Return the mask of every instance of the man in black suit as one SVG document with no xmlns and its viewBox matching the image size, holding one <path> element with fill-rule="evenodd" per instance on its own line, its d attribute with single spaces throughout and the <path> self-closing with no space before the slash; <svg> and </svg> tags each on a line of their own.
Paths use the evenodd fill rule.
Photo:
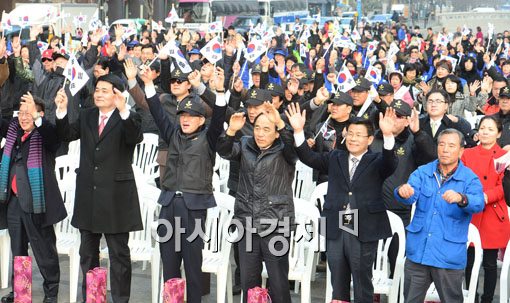
<svg viewBox="0 0 510 303">
<path fill-rule="evenodd" d="M 76 194 L 72 225 L 81 231 L 80 262 L 83 275 L 82 294 L 85 301 L 87 271 L 99 265 L 99 247 L 102 234 L 104 234 L 107 242 L 111 266 L 110 277 L 113 302 L 128 302 L 130 297 L 131 271 L 130 251 L 128 246 L 129 232 L 143 229 L 136 185 L 132 166 L 132 159 L 135 146 L 143 139 L 140 115 L 126 108 L 126 102 L 121 92 L 125 89 L 122 80 L 115 75 L 109 74 L 97 78 L 93 101 L 97 107 L 82 110 L 77 121 L 70 124 L 67 115 L 67 98 L 61 90 L 55 100 L 57 107 L 57 117 L 56 124 L 59 137 L 66 142 L 80 139 L 80 165 L 77 171 Z"/>
<path fill-rule="evenodd" d="M 333 299 L 350 301 L 350 282 L 352 273 L 354 290 L 354 301 L 364 303 L 373 302 L 372 267 L 375 259 L 378 240 L 391 236 L 391 230 L 381 193 L 384 180 L 392 174 L 397 166 L 398 161 L 393 150 L 395 141 L 392 131 L 394 126 L 396 117 L 394 109 L 388 108 L 384 116 L 380 113 L 379 126 L 384 138 L 384 148 L 382 153 L 373 153 L 367 148 L 374 139 L 374 129 L 371 121 L 355 118 L 348 127 L 346 137 L 347 151 L 336 149 L 327 153 L 314 153 L 305 141 L 304 130 L 306 112 L 301 113 L 298 105 L 291 105 L 286 113 L 293 128 L 298 156 L 303 163 L 315 169 L 328 174 L 329 180 L 328 192 L 326 197 L 322 216 L 326 218 L 327 259 L 331 272 L 331 280 L 333 287 Z"/>
<path fill-rule="evenodd" d="M 44 281 L 43 286 L 45 296 L 43 303 L 53 303 L 57 302 L 60 275 L 59 262 L 56 245 L 56 238 L 53 225 L 64 219 L 67 215 L 58 186 L 54 170 L 55 154 L 60 145 L 55 127 L 44 118 L 44 101 L 29 94 L 23 96 L 18 117 L 9 122 L 3 120 L 0 132 L 2 137 L 7 138 L 0 170 L 0 203 L 7 203 L 7 224 L 11 242 L 12 256 L 28 256 L 28 247 L 29 243 Z M 2 298 L 1 303 L 7 303 L 14 302 L 14 296 L 12 292 Z"/>
</svg>

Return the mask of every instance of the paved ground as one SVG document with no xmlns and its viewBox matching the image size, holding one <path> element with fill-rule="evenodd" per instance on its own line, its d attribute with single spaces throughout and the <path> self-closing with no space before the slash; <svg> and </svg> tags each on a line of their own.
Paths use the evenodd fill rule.
<svg viewBox="0 0 510 303">
<path fill-rule="evenodd" d="M 137 303 L 151 303 L 151 298 L 150 263 L 145 270 L 142 270 L 142 262 L 133 263 L 132 294 L 130 302 Z M 69 302 L 69 261 L 67 256 L 60 256 L 61 275 L 61 279 L 59 295 L 59 302 Z M 312 303 L 324 303 L 325 282 L 325 273 L 317 273 L 317 278 L 315 282 L 312 282 Z M 34 266 L 33 277 L 33 303 L 41 303 L 44 297 L 42 286 L 42 278 L 37 268 Z M 211 294 L 204 296 L 202 302 L 207 303 L 216 303 L 215 292 L 216 277 L 211 275 Z M 301 297 L 293 292 L 293 302 L 299 302 Z M 6 295 L 11 289 L 0 289 L 0 296 Z M 240 296 L 234 296 L 234 302 L 240 302 Z M 81 298 L 81 288 L 78 291 L 78 298 Z M 106 262 L 102 262 L 102 266 L 106 266 Z M 112 302 L 110 297 L 108 302 Z"/>
<path fill-rule="evenodd" d="M 130 302 L 137 303 L 151 303 L 151 298 L 150 264 L 149 263 L 146 270 L 142 270 L 142 262 L 137 263 L 133 263 L 132 294 Z M 69 264 L 67 256 L 61 256 L 61 280 L 59 298 L 59 302 L 69 302 Z M 325 291 L 325 272 L 317 272 L 316 277 L 316 281 L 312 283 L 311 289 L 312 291 L 312 299 L 311 303 L 323 303 Z M 39 303 L 43 301 L 42 279 L 37 268 L 34 267 L 33 278 L 33 303 Z M 215 292 L 215 286 L 216 276 L 211 276 L 211 294 L 204 296 L 202 302 L 207 303 L 216 303 Z M 292 298 L 293 302 L 300 302 L 300 296 L 292 291 Z M 494 302 L 499 302 L 499 288 L 497 288 Z M 0 296 L 6 295 L 10 289 L 1 289 Z M 234 302 L 240 302 L 240 296 L 234 296 Z M 81 298 L 81 291 L 78 289 L 78 297 Z M 382 298 L 382 302 L 386 302 L 386 298 Z M 103 262 L 102 266 L 106 266 L 106 262 Z M 482 285 L 479 285 L 479 289 L 482 289 Z M 111 298 L 108 298 L 109 302 L 111 302 Z M 483 274 L 483 269 L 481 275 Z"/>
</svg>

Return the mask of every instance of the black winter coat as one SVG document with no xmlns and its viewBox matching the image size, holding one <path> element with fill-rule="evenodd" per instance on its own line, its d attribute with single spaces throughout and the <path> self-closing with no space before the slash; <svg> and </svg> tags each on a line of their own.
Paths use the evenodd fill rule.
<svg viewBox="0 0 510 303">
<path fill-rule="evenodd" d="M 246 224 L 246 218 L 251 217 L 253 221 L 253 226 L 258 232 L 265 230 L 260 222 L 261 219 L 276 219 L 282 223 L 285 217 L 289 217 L 289 222 L 293 225 L 294 217 L 294 210 L 292 184 L 297 156 L 293 146 L 293 139 L 291 134 L 288 130 L 284 129 L 280 131 L 280 139 L 277 139 L 269 149 L 262 151 L 257 146 L 253 137 L 249 136 L 242 137 L 240 142 L 235 142 L 235 138 L 224 134 L 218 139 L 217 152 L 224 158 L 230 160 L 237 160 L 240 164 L 239 177 L 234 212 L 237 219 Z"/>
</svg>

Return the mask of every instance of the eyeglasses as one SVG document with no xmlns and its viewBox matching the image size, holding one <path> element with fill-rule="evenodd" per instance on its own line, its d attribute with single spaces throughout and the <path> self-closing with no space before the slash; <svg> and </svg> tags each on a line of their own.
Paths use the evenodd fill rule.
<svg viewBox="0 0 510 303">
<path fill-rule="evenodd" d="M 176 84 L 174 83 L 181 84 L 187 81 L 188 80 L 176 79 L 171 79 L 170 82 L 170 84 Z"/>
<path fill-rule="evenodd" d="M 415 50 L 411 51 L 411 53 L 419 53 L 419 51 L 418 50 Z"/>
<path fill-rule="evenodd" d="M 44 58 L 40 61 L 44 62 L 48 61 L 52 62 L 54 60 L 49 58 Z"/>
<path fill-rule="evenodd" d="M 369 136 L 370 135 L 365 135 L 358 133 L 356 133 L 348 132 L 346 136 L 348 138 L 368 138 Z"/>
<path fill-rule="evenodd" d="M 28 117 L 32 117 L 32 115 L 30 113 L 26 112 L 18 112 L 18 116 L 21 118 Z"/>
<path fill-rule="evenodd" d="M 446 101 L 445 100 L 435 99 L 431 99 L 426 101 L 431 104 L 439 104 L 446 103 Z"/>
</svg>

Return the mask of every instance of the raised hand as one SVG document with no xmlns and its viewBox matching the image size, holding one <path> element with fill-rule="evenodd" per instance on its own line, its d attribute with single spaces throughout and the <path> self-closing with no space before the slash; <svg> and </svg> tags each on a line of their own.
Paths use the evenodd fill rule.
<svg viewBox="0 0 510 303">
<path fill-rule="evenodd" d="M 126 76 L 128 80 L 134 80 L 136 77 L 138 73 L 138 69 L 131 59 L 128 59 L 123 63 Z"/>
<path fill-rule="evenodd" d="M 405 199 L 407 199 L 411 198 L 414 194 L 414 189 L 408 184 L 403 184 L 403 185 L 399 187 L 398 192 L 399 196 Z"/>
<path fill-rule="evenodd" d="M 488 76 L 486 76 L 482 81 L 481 87 L 481 91 L 488 94 L 492 89 L 492 78 Z"/>
<path fill-rule="evenodd" d="M 199 71 L 197 70 L 195 70 L 188 75 L 188 79 L 193 88 L 194 88 L 198 87 L 201 83 L 201 75 Z"/>
<path fill-rule="evenodd" d="M 290 124 L 294 130 L 295 133 L 299 133 L 302 132 L 306 121 L 306 110 L 303 110 L 303 112 L 301 112 L 300 107 L 298 103 L 290 103 L 287 108 L 287 109 L 285 113 L 288 119 Z"/>
<path fill-rule="evenodd" d="M 68 98 L 63 88 L 57 92 L 57 93 L 56 97 L 54 101 L 56 105 L 57 109 L 55 110 L 60 113 L 63 112 L 67 111 Z"/>
<path fill-rule="evenodd" d="M 169 56 L 168 52 L 161 50 L 165 47 L 164 46 L 161 42 L 160 44 L 156 46 L 158 53 L 158 58 L 161 60 L 166 60 L 170 57 Z"/>
<path fill-rule="evenodd" d="M 396 114 L 394 109 L 389 107 L 386 110 L 385 114 L 379 113 L 379 126 L 383 136 L 392 136 L 395 123 L 396 123 Z"/>
<path fill-rule="evenodd" d="M 125 58 L 127 54 L 127 46 L 123 43 L 122 43 L 119 48 L 119 51 L 117 55 L 119 61 L 124 61 Z"/>
<path fill-rule="evenodd" d="M 125 31 L 124 27 L 120 24 L 116 24 L 114 29 L 115 35 L 116 40 L 122 40 L 122 36 L 124 35 Z"/>
<path fill-rule="evenodd" d="M 293 95 L 297 94 L 299 87 L 299 80 L 295 78 L 291 78 L 287 83 L 287 87 L 290 93 Z"/>
<path fill-rule="evenodd" d="M 267 72 L 269 68 L 269 60 L 267 56 L 263 56 L 263 57 L 260 61 L 260 62 L 262 69 L 263 72 Z"/>
<path fill-rule="evenodd" d="M 98 30 L 93 31 L 90 37 L 91 44 L 96 46 L 98 45 L 100 40 L 101 40 L 102 34 L 102 30 L 100 29 L 96 29 Z"/>
<path fill-rule="evenodd" d="M 283 122 L 278 111 L 273 105 L 273 104 L 267 101 L 265 101 L 263 105 L 263 110 L 264 114 L 268 117 L 269 121 L 273 123 L 279 127 L 277 128 L 281 128 Z"/>
<path fill-rule="evenodd" d="M 114 88 L 114 103 L 117 109 L 121 112 L 125 111 L 127 101 L 125 97 L 122 93 L 121 91 L 116 88 Z"/>
<path fill-rule="evenodd" d="M 323 86 L 318 90 L 315 98 L 314 103 L 319 106 L 323 104 L 325 102 L 330 98 L 330 94 L 328 90 Z"/>
<path fill-rule="evenodd" d="M 225 80 L 224 71 L 222 68 L 218 67 L 216 69 L 214 80 L 214 86 L 217 92 L 218 91 L 225 91 L 224 82 Z"/>
<path fill-rule="evenodd" d="M 152 85 L 155 78 L 156 80 L 157 76 L 157 73 L 154 71 L 150 69 L 150 67 L 143 65 L 140 66 L 141 70 L 139 74 L 140 79 L 144 82 L 146 86 L 148 85 Z"/>
<path fill-rule="evenodd" d="M 419 123 L 419 114 L 417 110 L 415 109 L 414 108 L 411 115 L 412 116 L 407 118 L 409 123 L 409 128 L 413 134 L 418 132 L 420 128 Z"/>
<path fill-rule="evenodd" d="M 241 113 L 234 113 L 230 118 L 229 124 L 228 128 L 226 132 L 228 136 L 234 136 L 236 132 L 240 130 L 244 125 L 246 121 L 246 119 L 245 115 L 242 111 Z"/>
<path fill-rule="evenodd" d="M 21 97 L 21 101 L 20 106 L 22 105 L 26 105 L 27 107 L 27 112 L 32 116 L 34 120 L 38 118 L 39 115 L 38 114 L 35 103 L 34 99 L 30 92 L 26 92 L 28 93 L 26 94 Z"/>
<path fill-rule="evenodd" d="M 481 87 L 481 82 L 478 80 L 476 80 L 469 85 L 469 89 L 471 96 L 472 96 L 476 95 L 476 91 Z"/>
</svg>

